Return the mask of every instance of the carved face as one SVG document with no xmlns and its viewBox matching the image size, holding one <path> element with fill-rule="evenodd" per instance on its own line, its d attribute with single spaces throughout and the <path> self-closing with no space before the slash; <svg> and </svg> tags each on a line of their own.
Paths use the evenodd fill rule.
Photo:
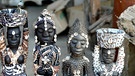
<svg viewBox="0 0 135 76">
<path fill-rule="evenodd" d="M 7 34 L 7 39 L 9 47 L 17 47 L 19 45 L 20 41 L 21 33 L 19 27 L 8 27 L 7 31 L 8 29 Z"/>
<path fill-rule="evenodd" d="M 47 23 L 47 26 L 45 31 L 44 23 L 40 23 L 37 27 L 36 32 L 37 37 L 39 42 L 41 43 L 39 44 L 46 44 L 44 43 L 51 44 L 52 43 L 54 38 L 55 30 L 51 24 L 49 23 Z"/>
<path fill-rule="evenodd" d="M 86 47 L 86 41 L 85 37 L 81 36 L 83 35 L 78 34 L 77 36 L 74 36 L 69 44 L 70 52 L 74 55 L 83 55 L 84 51 L 84 50 Z"/>
<path fill-rule="evenodd" d="M 103 48 L 102 51 L 102 56 L 104 63 L 109 64 L 114 62 L 115 58 L 116 53 L 115 55 L 116 50 L 114 49 L 107 49 Z"/>
</svg>

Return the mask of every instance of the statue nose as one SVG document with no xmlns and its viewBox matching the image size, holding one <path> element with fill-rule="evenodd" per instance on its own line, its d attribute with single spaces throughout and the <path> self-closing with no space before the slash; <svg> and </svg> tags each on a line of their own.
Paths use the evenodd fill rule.
<svg viewBox="0 0 135 76">
<path fill-rule="evenodd" d="M 16 36 L 14 34 L 12 37 L 12 40 L 16 40 Z"/>
<path fill-rule="evenodd" d="M 43 36 L 48 36 L 49 35 L 47 31 L 44 31 L 43 34 Z"/>
<path fill-rule="evenodd" d="M 81 48 L 81 43 L 78 41 L 76 45 L 76 48 Z"/>
</svg>

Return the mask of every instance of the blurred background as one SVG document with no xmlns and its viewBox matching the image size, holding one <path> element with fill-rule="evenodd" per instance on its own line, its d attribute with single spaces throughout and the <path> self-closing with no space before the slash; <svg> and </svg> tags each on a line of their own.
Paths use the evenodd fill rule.
<svg viewBox="0 0 135 76">
<path fill-rule="evenodd" d="M 28 27 L 30 32 L 29 45 L 29 50 L 26 68 L 27 75 L 30 76 L 34 76 L 33 69 L 33 54 L 32 56 L 34 45 L 34 33 L 33 25 L 34 21 L 36 21 L 38 16 L 39 16 L 43 9 L 48 9 L 52 15 L 56 25 L 56 28 L 58 36 L 56 44 L 58 46 L 61 48 L 61 53 L 60 62 L 62 62 L 62 59 L 69 55 L 67 48 L 67 36 L 70 26 L 72 26 L 76 18 L 80 18 L 79 19 L 86 28 L 87 26 L 89 36 L 89 40 L 90 44 L 88 49 L 84 52 L 86 52 L 86 57 L 90 58 L 91 76 L 93 76 L 92 65 L 92 54 L 94 46 L 96 43 L 96 37 L 95 32 L 96 34 L 96 29 L 103 27 L 112 27 L 112 18 L 113 0 L 21 0 L 22 4 L 22 8 L 28 11 Z M 20 0 L 0 0 L 0 9 L 9 8 L 16 8 Z M 58 74 L 60 76 L 62 76 L 62 73 L 61 68 Z"/>
<path fill-rule="evenodd" d="M 90 5 L 90 0 L 21 0 L 22 4 L 22 8 L 28 11 L 28 27 L 30 32 L 29 45 L 29 50 L 27 62 L 26 67 L 27 67 L 26 70 L 28 76 L 34 76 L 33 69 L 33 54 L 32 56 L 34 45 L 34 33 L 33 25 L 34 21 L 36 21 L 38 16 L 39 16 L 43 9 L 48 9 L 53 16 L 53 18 L 56 24 L 56 28 L 58 36 L 58 40 L 55 44 L 61 48 L 61 53 L 60 62 L 62 62 L 62 59 L 66 57 L 68 55 L 67 44 L 67 38 L 68 30 L 72 25 L 76 18 L 79 18 L 84 26 L 85 28 L 85 24 L 89 29 L 89 25 L 93 24 L 98 19 L 94 19 L 96 18 L 97 16 L 98 18 L 100 13 L 96 14 L 96 15 L 93 20 L 91 17 L 90 19 L 91 14 L 90 9 L 94 6 Z M 92 25 L 92 29 L 91 27 L 92 33 L 90 32 L 89 38 L 91 43 L 91 44 L 87 50 L 86 51 L 86 58 L 87 56 L 90 60 L 91 69 L 91 76 L 93 76 L 92 69 L 92 57 L 91 52 L 92 54 L 93 47 L 95 44 L 96 39 L 95 36 L 95 30 L 101 27 L 95 27 L 98 25 Z M 17 6 L 20 1 L 20 0 L 0 0 L 0 9 L 9 8 L 17 8 Z M 101 0 L 101 4 L 107 6 L 109 6 L 108 10 L 110 10 L 112 9 L 111 4 L 112 6 L 112 1 L 110 0 Z M 58 74 L 60 76 L 62 76 L 62 73 L 61 68 Z M 97 4 L 98 4 L 100 0 L 92 0 L 97 2 L 93 2 Z M 99 7 L 101 5 L 98 5 L 96 11 L 99 10 L 100 10 Z M 110 27 L 111 26 L 107 24 L 107 26 L 108 26 Z M 94 11 L 93 14 L 95 13 Z M 106 25 L 105 26 L 106 28 Z M 94 40 L 91 40 L 92 39 Z"/>
</svg>

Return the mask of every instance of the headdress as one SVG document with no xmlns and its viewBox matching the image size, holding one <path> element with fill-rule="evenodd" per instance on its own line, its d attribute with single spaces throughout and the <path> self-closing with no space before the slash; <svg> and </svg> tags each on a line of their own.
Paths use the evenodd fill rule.
<svg viewBox="0 0 135 76">
<path fill-rule="evenodd" d="M 94 72 L 96 76 L 97 76 L 97 73 L 102 72 L 103 72 L 107 75 L 112 76 L 113 74 L 113 72 L 119 72 L 117 73 L 121 74 L 124 67 L 124 56 L 125 58 L 124 47 L 122 46 L 123 40 L 124 42 L 124 38 L 125 32 L 123 30 L 111 28 L 103 28 L 99 29 L 95 32 L 97 32 L 97 45 L 95 45 L 94 52 L 92 55 L 93 57 L 93 62 Z M 107 69 L 105 64 L 100 61 L 101 57 L 100 59 L 100 53 L 101 55 L 100 51 L 100 47 L 103 48 L 114 48 L 119 47 L 118 52 L 118 54 L 117 59 L 115 63 L 111 64 L 111 69 L 109 70 Z M 109 52 L 108 53 L 109 55 Z"/>
<path fill-rule="evenodd" d="M 123 30 L 111 28 L 100 28 L 102 29 L 98 29 L 97 32 L 97 42 L 100 47 L 107 48 L 113 48 L 120 47 L 122 44 L 124 40 L 124 38 L 125 32 Z"/>
<path fill-rule="evenodd" d="M 83 26 L 80 21 L 78 20 L 80 19 L 76 19 L 74 23 L 70 28 L 68 36 L 68 44 L 69 44 L 73 37 L 78 35 L 79 34 L 86 38 L 87 44 L 86 42 L 86 46 L 87 48 L 89 44 L 88 37 L 87 30 L 84 24 Z"/>
<path fill-rule="evenodd" d="M 48 11 L 49 10 L 45 9 L 41 12 L 41 14 L 38 18 L 36 22 L 34 24 L 35 29 L 37 29 L 38 26 L 40 26 L 40 24 L 44 24 L 44 29 L 47 30 L 47 25 L 48 27 L 47 23 L 48 23 L 52 25 L 54 30 L 55 30 L 54 41 L 55 43 L 57 38 L 56 31 L 56 27 L 51 15 Z M 40 41 L 37 41 L 37 36 L 35 36 L 35 41 L 36 43 Z"/>
<path fill-rule="evenodd" d="M 23 29 L 23 28 L 27 21 L 27 11 L 20 8 L 18 9 L 4 9 L 0 10 L 0 23 L 4 29 L 4 33 L 6 42 L 6 45 L 8 45 L 7 40 L 6 36 L 7 38 L 7 27 L 19 27 L 21 32 L 20 45 L 22 44 Z M 19 11 L 21 12 L 18 12 Z"/>
</svg>

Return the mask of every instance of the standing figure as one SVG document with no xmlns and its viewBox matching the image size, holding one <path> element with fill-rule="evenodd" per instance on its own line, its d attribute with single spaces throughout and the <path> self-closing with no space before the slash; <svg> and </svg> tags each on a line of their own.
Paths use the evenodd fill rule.
<svg viewBox="0 0 135 76">
<path fill-rule="evenodd" d="M 121 76 L 122 71 L 124 67 L 124 56 L 125 58 L 124 47 L 123 48 L 122 44 L 124 40 L 124 36 L 125 32 L 122 30 L 110 28 L 100 28 L 102 29 L 98 29 L 97 32 L 97 45 L 95 45 L 93 56 L 93 65 L 95 76 Z"/>
<path fill-rule="evenodd" d="M 63 76 L 90 76 L 90 71 L 89 73 L 90 68 L 88 67 L 90 67 L 89 63 L 90 65 L 89 61 L 90 62 L 88 58 L 86 57 L 85 57 L 84 53 L 86 49 L 87 48 L 89 43 L 88 40 L 87 30 L 86 30 L 85 26 L 82 25 L 78 19 L 76 19 L 73 25 L 70 29 L 69 31 L 68 42 L 68 49 L 71 54 L 65 58 L 63 60 L 63 64 L 62 68 Z"/>
<path fill-rule="evenodd" d="M 44 9 L 40 16 L 38 18 L 34 25 L 35 29 L 35 41 L 36 43 L 34 51 L 33 49 L 34 53 L 33 51 L 34 59 L 34 70 L 35 76 L 56 76 L 60 67 L 59 65 L 60 65 L 59 59 L 60 53 L 60 48 L 55 45 L 57 35 L 56 34 L 56 28 L 53 20 L 52 19 L 51 15 L 49 13 L 46 9 Z"/>
<path fill-rule="evenodd" d="M 0 12 L 0 23 L 2 26 L 0 34 L 1 34 L 0 39 L 0 50 L 2 66 L 2 74 L 0 76 L 27 76 L 26 72 L 25 71 L 26 65 L 26 61 L 28 53 L 28 32 L 27 28 L 24 28 L 24 27 L 27 23 L 27 11 L 20 9 L 20 13 L 16 11 L 18 11 L 18 9 L 2 9 Z"/>
</svg>

